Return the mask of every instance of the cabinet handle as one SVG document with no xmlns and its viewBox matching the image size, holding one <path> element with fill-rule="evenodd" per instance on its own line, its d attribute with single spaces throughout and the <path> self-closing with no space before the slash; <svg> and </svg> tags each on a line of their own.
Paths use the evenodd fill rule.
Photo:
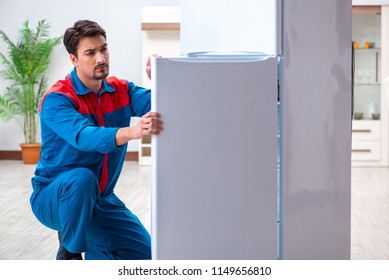
<svg viewBox="0 0 389 280">
<path fill-rule="evenodd" d="M 352 152 L 366 153 L 370 153 L 372 151 L 369 149 L 352 149 Z"/>
<path fill-rule="evenodd" d="M 369 129 L 361 129 L 359 130 L 352 130 L 352 132 L 361 133 L 369 133 L 373 132 Z"/>
</svg>

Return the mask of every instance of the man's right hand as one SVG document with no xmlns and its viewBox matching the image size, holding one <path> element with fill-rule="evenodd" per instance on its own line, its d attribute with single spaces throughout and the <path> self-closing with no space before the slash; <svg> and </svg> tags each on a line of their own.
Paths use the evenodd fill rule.
<svg viewBox="0 0 389 280">
<path fill-rule="evenodd" d="M 150 111 L 143 116 L 141 118 L 135 126 L 129 127 L 121 128 L 117 131 L 116 138 L 116 146 L 120 146 L 126 143 L 131 140 L 140 138 L 144 135 L 159 135 L 163 130 L 163 123 L 161 119 L 161 115 L 159 113 Z"/>
</svg>

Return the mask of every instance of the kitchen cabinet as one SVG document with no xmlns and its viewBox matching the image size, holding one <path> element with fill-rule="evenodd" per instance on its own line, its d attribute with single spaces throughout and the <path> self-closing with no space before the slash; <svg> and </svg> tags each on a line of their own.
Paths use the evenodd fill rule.
<svg viewBox="0 0 389 280">
<path fill-rule="evenodd" d="M 354 101 L 353 106 L 354 118 L 352 124 L 352 166 L 388 166 L 388 106 L 386 97 L 387 93 L 383 86 L 383 82 L 389 75 L 389 71 L 382 62 L 388 56 L 389 48 L 388 36 L 383 36 L 389 29 L 388 22 L 389 6 L 353 6 L 353 26 L 352 36 L 354 44 Z"/>
</svg>

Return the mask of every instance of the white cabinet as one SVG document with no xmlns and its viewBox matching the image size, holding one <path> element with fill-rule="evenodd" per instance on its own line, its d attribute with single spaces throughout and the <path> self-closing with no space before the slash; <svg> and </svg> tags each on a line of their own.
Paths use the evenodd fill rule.
<svg viewBox="0 0 389 280">
<path fill-rule="evenodd" d="M 176 57 L 180 55 L 180 11 L 179 7 L 164 7 L 152 6 L 143 8 L 142 23 L 141 27 L 142 31 L 142 54 L 143 60 L 142 67 L 146 64 L 149 55 L 157 54 L 163 57 Z M 139 145 L 138 157 L 140 165 L 150 165 L 152 152 L 151 149 L 151 137 L 148 136 L 140 138 Z M 147 76 L 145 71 L 142 69 L 142 87 L 151 88 L 151 82 Z"/>
<path fill-rule="evenodd" d="M 388 11 L 388 6 L 372 6 L 368 7 L 353 7 L 353 27 L 352 36 L 354 44 L 354 105 L 353 109 L 354 113 L 354 118 L 352 126 L 352 162 L 353 166 L 388 166 L 388 108 L 386 100 L 387 93 L 382 85 L 382 81 L 389 75 L 386 64 L 381 62 L 388 56 L 389 48 L 388 36 L 383 36 L 388 29 L 387 24 L 389 14 Z"/>
<path fill-rule="evenodd" d="M 381 125 L 379 120 L 376 121 L 372 120 L 355 120 L 353 122 L 352 133 L 353 131 L 352 154 L 352 161 L 379 161 L 381 157 Z"/>
</svg>

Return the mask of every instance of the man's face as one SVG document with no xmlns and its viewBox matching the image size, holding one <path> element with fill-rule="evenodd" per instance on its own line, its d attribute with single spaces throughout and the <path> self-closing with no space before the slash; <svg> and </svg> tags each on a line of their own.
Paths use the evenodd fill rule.
<svg viewBox="0 0 389 280">
<path fill-rule="evenodd" d="M 87 80 L 99 80 L 103 79 L 108 76 L 109 72 L 109 53 L 107 44 L 104 37 L 101 35 L 93 37 L 85 37 L 80 40 L 77 52 L 78 57 L 71 54 L 70 57 L 73 64 L 76 67 L 78 76 L 82 81 Z"/>
</svg>

